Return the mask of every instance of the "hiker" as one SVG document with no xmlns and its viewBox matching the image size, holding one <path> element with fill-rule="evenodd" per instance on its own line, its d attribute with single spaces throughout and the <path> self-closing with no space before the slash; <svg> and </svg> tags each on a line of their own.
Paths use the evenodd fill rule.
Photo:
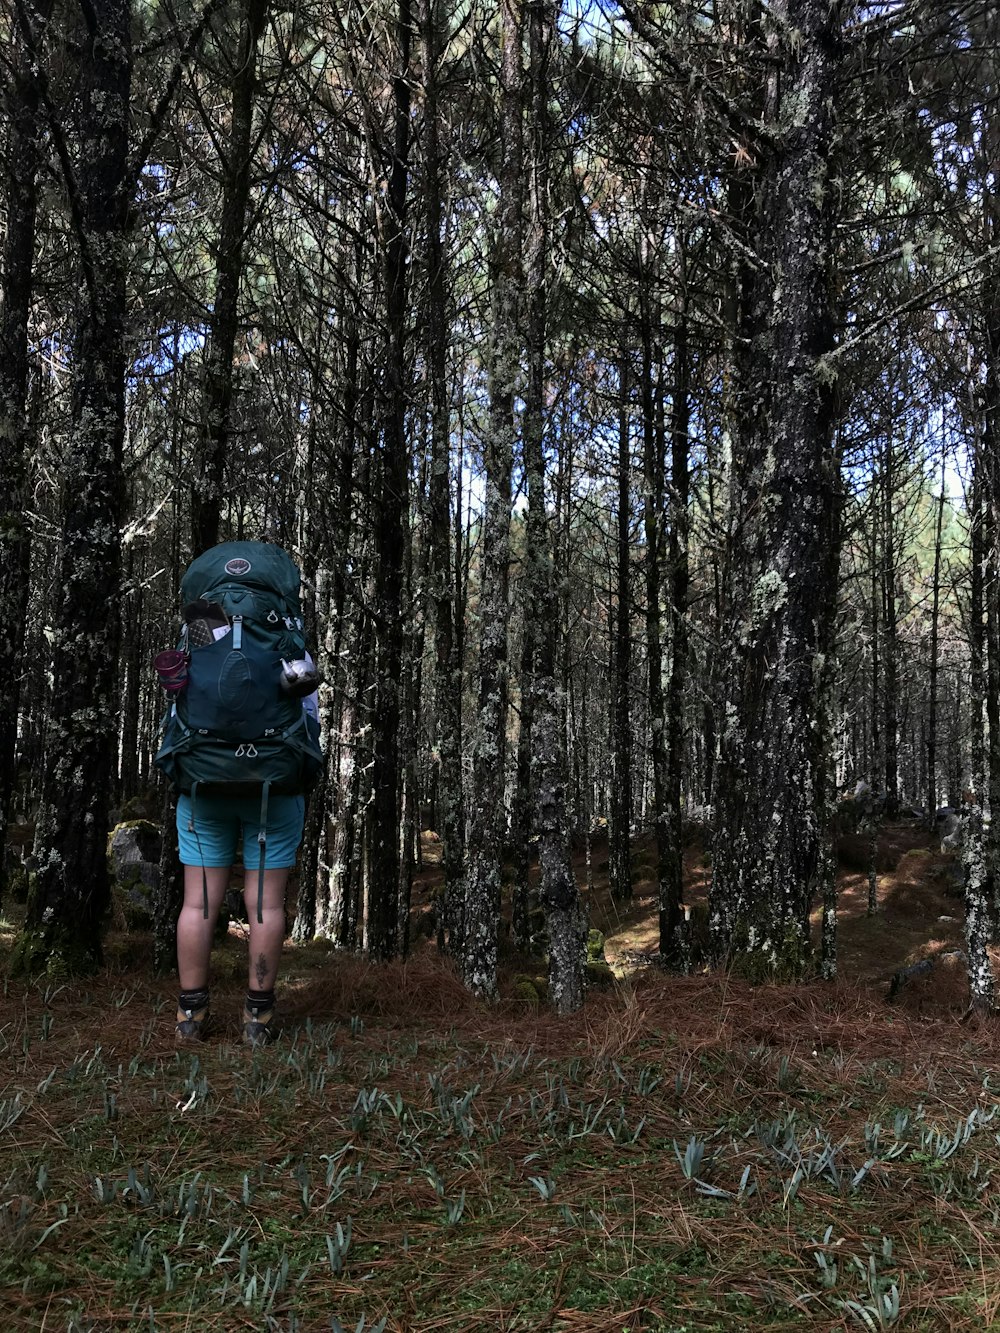
<svg viewBox="0 0 1000 1333">
<path fill-rule="evenodd" d="M 306 793 L 321 769 L 316 691 L 321 679 L 306 649 L 299 597 L 300 575 L 293 561 L 281 547 L 259 542 L 227 542 L 206 551 L 191 564 L 181 584 L 183 626 L 179 648 L 158 655 L 154 664 L 171 701 L 156 762 L 178 789 L 177 822 L 180 858 L 184 867 L 184 899 L 177 925 L 179 992 L 175 1035 L 180 1042 L 204 1041 L 210 1017 L 209 962 L 213 934 L 242 835 L 249 936 L 248 988 L 242 1018 L 243 1040 L 252 1047 L 271 1043 L 279 1031 L 274 988 L 285 931 L 284 895 L 303 831 Z"/>
</svg>

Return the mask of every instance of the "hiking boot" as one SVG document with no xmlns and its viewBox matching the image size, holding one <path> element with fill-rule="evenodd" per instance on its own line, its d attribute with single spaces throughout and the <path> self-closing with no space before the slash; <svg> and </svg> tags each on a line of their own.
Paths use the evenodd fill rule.
<svg viewBox="0 0 1000 1333">
<path fill-rule="evenodd" d="M 266 1007 L 256 1005 L 248 1001 L 244 1004 L 243 1017 L 243 1043 L 253 1047 L 268 1045 L 275 1041 L 281 1031 L 276 1007 L 273 1003 Z"/>
<path fill-rule="evenodd" d="M 175 1040 L 180 1044 L 201 1042 L 205 1040 L 210 1016 L 209 1006 L 207 1002 L 199 1008 L 185 1008 L 178 1004 L 175 1032 Z"/>
</svg>

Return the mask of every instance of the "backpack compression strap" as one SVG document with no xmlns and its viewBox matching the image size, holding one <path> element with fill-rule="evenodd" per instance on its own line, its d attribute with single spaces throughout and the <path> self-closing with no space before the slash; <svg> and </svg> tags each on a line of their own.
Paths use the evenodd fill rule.
<svg viewBox="0 0 1000 1333">
<path fill-rule="evenodd" d="M 262 912 L 266 858 L 267 821 L 269 804 L 270 782 L 263 782 L 259 824 L 258 841 L 260 849 L 258 876 L 257 915 L 258 923 L 263 923 Z M 189 829 L 197 835 L 195 824 L 197 791 L 199 784 L 196 780 L 192 785 L 190 800 L 191 804 L 189 823 Z M 203 913 L 206 920 L 209 916 L 207 877 L 204 865 L 202 865 L 203 893 Z"/>
<path fill-rule="evenodd" d="M 196 799 L 199 782 L 195 781 L 192 785 L 190 797 L 190 804 L 189 831 L 193 832 L 201 850 L 195 823 L 196 813 Z M 202 863 L 203 894 L 203 915 L 206 921 L 209 917 L 209 910 L 206 867 Z M 202 853 L 202 862 L 204 858 Z"/>
<path fill-rule="evenodd" d="M 262 910 L 264 887 L 264 879 L 266 855 L 267 821 L 270 783 L 266 780 L 263 784 L 258 836 L 259 848 L 258 888 L 257 901 L 257 918 L 259 924 L 263 922 Z"/>
</svg>

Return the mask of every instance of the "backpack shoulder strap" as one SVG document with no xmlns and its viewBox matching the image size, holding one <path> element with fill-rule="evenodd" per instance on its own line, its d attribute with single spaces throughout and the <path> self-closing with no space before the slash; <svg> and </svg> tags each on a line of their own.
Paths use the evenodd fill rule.
<svg viewBox="0 0 1000 1333">
<path fill-rule="evenodd" d="M 257 920 L 259 924 L 263 922 L 262 912 L 266 855 L 267 825 L 270 785 L 270 781 L 264 781 L 262 788 L 262 795 L 259 822 L 258 840 L 259 846 L 259 858 L 257 904 Z"/>
</svg>

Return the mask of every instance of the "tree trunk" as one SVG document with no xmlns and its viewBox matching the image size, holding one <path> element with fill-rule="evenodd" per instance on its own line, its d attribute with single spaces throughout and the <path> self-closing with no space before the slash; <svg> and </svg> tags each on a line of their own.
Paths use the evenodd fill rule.
<svg viewBox="0 0 1000 1333">
<path fill-rule="evenodd" d="M 324 610 L 324 627 L 320 655 L 326 682 L 320 691 L 320 719 L 325 763 L 321 780 L 311 798 L 308 816 L 310 835 L 316 839 L 315 871 L 312 853 L 303 863 L 303 874 L 308 866 L 311 879 L 301 882 L 292 938 L 301 941 L 318 934 L 337 939 L 339 913 L 330 903 L 331 895 L 340 904 L 350 861 L 350 846 L 345 860 L 343 812 L 348 808 L 352 774 L 341 771 L 354 762 L 353 731 L 357 663 L 368 640 L 367 624 L 355 624 L 356 641 L 350 654 L 342 650 L 349 628 L 345 616 L 355 497 L 355 470 L 361 393 L 359 359 L 360 341 L 353 303 L 347 298 L 340 313 L 344 330 L 343 433 L 325 459 L 331 471 L 336 502 L 322 528 L 323 559 L 317 562 L 317 607 Z M 363 259 L 356 241 L 347 252 L 354 257 L 354 282 L 359 283 Z M 327 497 L 311 487 L 311 502 L 321 514 L 326 508 Z M 322 367 L 317 354 L 314 385 L 318 390 Z M 367 464 L 368 450 L 359 451 Z"/>
<path fill-rule="evenodd" d="M 431 596 L 434 609 L 434 685 L 438 756 L 438 815 L 435 825 L 441 839 L 443 887 L 441 932 L 455 956 L 461 957 L 464 898 L 463 861 L 464 804 L 461 773 L 461 722 L 462 670 L 457 651 L 455 574 L 452 568 L 452 537 L 450 517 L 451 427 L 447 372 L 447 283 L 443 241 L 442 162 L 437 68 L 441 46 L 439 0 L 423 0 L 421 17 L 424 47 L 424 158 L 427 261 L 427 358 L 430 384 L 431 446 L 429 505 Z"/>
<path fill-rule="evenodd" d="M 329 699 L 333 689 L 327 678 L 321 688 L 319 712 L 321 740 L 324 751 L 323 767 L 318 782 L 309 796 L 306 812 L 297 883 L 296 911 L 292 926 L 292 939 L 299 943 L 308 942 L 315 934 L 317 893 L 325 844 L 327 800 L 331 750 L 336 750 L 337 741 L 331 734 Z M 317 568 L 314 573 L 315 584 L 310 598 L 312 615 L 306 622 L 311 625 L 319 624 L 321 616 L 328 623 L 329 578 Z M 331 669 L 326 660 L 321 645 L 317 644 L 317 660 L 325 675 Z M 311 532 L 303 548 L 315 551 L 316 533 Z M 312 492 L 308 491 L 304 497 L 305 509 L 309 509 L 313 502 Z"/>
<path fill-rule="evenodd" d="M 936 513 L 930 637 L 930 655 L 928 679 L 928 703 L 926 745 L 926 817 L 930 828 L 933 820 L 938 803 L 937 766 L 939 647 L 943 520 L 946 500 L 946 454 L 942 447 L 940 490 Z"/>
<path fill-rule="evenodd" d="M 353 625 L 348 621 L 344 635 L 351 634 L 352 648 L 336 705 L 331 707 L 328 733 L 331 761 L 327 767 L 327 798 L 324 814 L 325 859 L 320 861 L 315 908 L 315 935 L 333 940 L 339 947 L 352 950 L 358 947 L 358 929 L 363 891 L 361 876 L 365 816 L 370 796 L 370 750 L 367 738 L 371 729 L 360 724 L 360 704 L 365 682 L 372 679 L 374 648 L 372 628 L 368 617 L 359 614 Z"/>
<path fill-rule="evenodd" d="M 510 546 L 511 477 L 515 438 L 515 395 L 520 375 L 519 293 L 522 289 L 521 265 L 522 151 L 522 0 L 501 0 L 502 24 L 499 193 L 493 247 L 491 346 L 489 350 L 489 421 L 484 442 L 485 496 L 480 564 L 480 631 L 478 713 L 473 749 L 473 786 L 469 823 L 464 930 L 463 977 L 471 991 L 483 999 L 494 999 L 497 994 L 498 934 L 501 904 L 508 689 L 508 570 Z"/>
<path fill-rule="evenodd" d="M 18 718 L 30 566 L 30 540 L 26 516 L 30 439 L 28 416 L 28 328 L 32 289 L 40 136 L 39 95 L 27 37 L 15 28 L 10 56 L 14 68 L 6 101 L 9 120 L 5 173 L 6 231 L 3 244 L 3 284 L 0 290 L 0 476 L 4 479 L 0 503 L 0 896 L 4 889 L 8 824 L 18 774 L 17 751 Z M 46 0 L 36 11 L 39 21 L 46 22 L 51 0 Z M 34 33 L 29 44 L 37 48 L 41 34 Z"/>
<path fill-rule="evenodd" d="M 206 353 L 201 432 L 192 497 L 192 547 L 194 555 L 217 544 L 223 500 L 224 469 L 229 448 L 233 391 L 233 360 L 239 321 L 239 291 L 243 268 L 251 166 L 254 96 L 257 83 L 257 50 L 267 16 L 268 0 L 240 0 L 240 36 L 232 76 L 231 124 L 223 173 L 223 189 L 210 340 Z"/>
<path fill-rule="evenodd" d="M 666 737 L 667 767 L 665 796 L 668 839 L 665 875 L 660 881 L 659 900 L 660 952 L 665 958 L 676 952 L 676 943 L 682 918 L 683 884 L 682 787 L 684 756 L 683 704 L 688 665 L 688 602 L 690 581 L 688 551 L 690 483 L 689 460 L 690 392 L 690 365 L 686 297 L 682 289 L 682 306 L 674 337 L 674 361 L 670 431 L 671 445 L 671 516 L 668 551 L 670 591 L 671 660 L 666 707 Z"/>
<path fill-rule="evenodd" d="M 755 383 L 742 386 L 751 404 L 734 459 L 735 538 L 728 633 L 727 726 L 722 742 L 711 910 L 717 938 L 738 971 L 752 977 L 799 977 L 809 961 L 809 912 L 821 875 L 828 738 L 822 703 L 827 665 L 823 657 L 836 593 L 829 558 L 834 532 L 836 459 L 832 444 L 833 327 L 828 287 L 834 190 L 827 173 L 833 133 L 833 101 L 843 6 L 823 0 L 782 0 L 772 6 L 776 63 L 767 122 L 777 127 L 769 162 L 759 181 L 762 195 L 754 247 L 769 264 L 769 278 L 755 283 Z"/>
<path fill-rule="evenodd" d="M 898 743 L 899 723 L 899 645 L 896 583 L 897 579 L 894 507 L 896 474 L 896 457 L 891 438 L 887 435 L 880 474 L 882 515 L 882 540 L 881 579 L 883 708 L 882 725 L 884 764 L 885 813 L 888 819 L 897 818 L 899 807 Z"/>
<path fill-rule="evenodd" d="M 529 875 L 531 839 L 535 828 L 533 778 L 533 718 L 535 697 L 534 680 L 536 669 L 536 618 L 540 611 L 537 586 L 529 571 L 521 581 L 523 622 L 520 673 L 521 686 L 514 800 L 511 818 L 511 934 L 515 949 L 523 953 L 530 948 L 530 892 Z M 529 522 L 526 557 L 529 566 L 535 557 L 531 547 L 532 535 Z M 526 408 L 524 451 L 526 456 L 529 448 L 527 412 Z M 526 483 L 530 498 L 531 476 Z"/>
<path fill-rule="evenodd" d="M 399 747 L 400 757 L 399 879 L 397 897 L 397 950 L 404 959 L 409 953 L 413 874 L 420 837 L 421 801 L 418 762 L 418 738 L 420 722 L 421 669 L 424 641 L 424 623 L 416 608 L 418 598 L 413 591 L 424 584 L 427 572 L 422 569 L 415 574 L 413 569 L 414 559 L 426 565 L 426 553 L 416 555 L 412 538 L 406 543 L 405 578 L 406 593 L 403 614 L 405 628 L 401 666 Z"/>
<path fill-rule="evenodd" d="M 884 772 L 884 758 L 882 744 L 883 731 L 881 717 L 881 660 L 882 618 L 880 612 L 879 569 L 878 542 L 879 508 L 876 502 L 877 492 L 873 483 L 870 506 L 871 510 L 871 523 L 869 553 L 870 587 L 871 650 L 870 711 L 871 765 L 869 771 L 873 793 L 879 793 Z"/>
<path fill-rule="evenodd" d="M 984 511 L 986 503 L 983 469 L 987 438 L 978 440 L 972 487 L 971 520 L 970 656 L 971 660 L 970 701 L 972 802 L 966 823 L 963 853 L 965 868 L 965 920 L 966 948 L 972 1007 L 982 1012 L 991 1012 L 995 1002 L 995 988 L 988 948 L 992 935 L 995 888 L 986 859 L 984 841 L 984 799 L 986 787 L 986 756 L 984 740 L 985 681 L 984 644 L 984 599 L 983 574 L 986 557 L 984 525 Z"/>
<path fill-rule="evenodd" d="M 409 0 L 398 0 L 396 23 L 398 70 L 393 78 L 394 136 L 388 171 L 385 224 L 386 237 L 385 268 L 386 313 L 389 336 L 383 424 L 379 441 L 376 473 L 378 493 L 374 522 L 376 647 L 374 665 L 376 692 L 373 720 L 373 802 L 368 826 L 366 896 L 366 946 L 371 959 L 385 962 L 397 953 L 401 768 L 400 759 L 403 581 L 407 523 L 409 456 L 406 428 L 407 205 L 409 167 L 411 14 Z"/>
<path fill-rule="evenodd" d="M 619 903 L 630 902 L 632 895 L 630 838 L 633 801 L 630 690 L 631 664 L 631 593 L 630 588 L 631 556 L 630 525 L 631 467 L 629 395 L 628 318 L 622 324 L 619 364 L 619 412 L 617 481 L 615 590 L 616 600 L 613 634 L 613 700 L 611 745 L 612 759 L 612 785 L 609 809 L 609 877 L 612 896 Z"/>
<path fill-rule="evenodd" d="M 988 799 L 990 818 L 982 836 L 986 879 L 989 890 L 994 940 L 1000 930 L 1000 456 L 1000 276 L 992 269 L 984 284 L 983 303 L 984 326 L 981 457 L 984 492 L 982 502 L 984 575 L 983 598 L 986 623 L 985 699 L 988 728 L 988 747 L 985 758 L 985 790 L 978 799 L 981 806 Z M 1000 141 L 1000 113 L 994 104 L 987 114 L 983 144 L 994 179 L 991 189 L 984 171 L 984 231 L 986 244 L 996 246 L 1000 240 L 1000 198 L 996 173 Z M 990 26 L 995 39 L 1000 16 L 994 7 Z M 994 54 L 994 92 L 1000 61 Z"/>
<path fill-rule="evenodd" d="M 675 922 L 670 921 L 668 904 L 671 869 L 670 815 L 668 805 L 669 769 L 670 762 L 663 683 L 662 565 L 661 549 L 664 520 L 664 491 L 665 447 L 664 432 L 658 429 L 653 379 L 653 318 L 647 282 L 640 289 L 642 352 L 643 467 L 644 476 L 643 525 L 645 545 L 645 562 L 647 684 L 651 762 L 653 783 L 653 822 L 656 852 L 658 892 L 661 912 L 659 950 L 662 958 L 669 959 L 675 950 Z"/>
<path fill-rule="evenodd" d="M 131 70 L 130 8 L 128 0 L 93 0 L 88 7 L 88 28 L 79 58 L 77 228 L 83 274 L 81 300 L 72 339 L 71 425 L 64 445 L 60 523 L 59 583 L 53 615 L 53 682 L 48 704 L 45 770 L 35 842 L 39 870 L 13 964 L 22 971 L 79 972 L 99 963 L 103 922 L 109 898 L 106 845 L 110 799 L 114 784 L 118 713 L 117 669 L 120 622 L 122 491 L 125 365 L 124 343 L 126 226 L 129 205 L 127 155 Z"/>
<path fill-rule="evenodd" d="M 120 728 L 118 739 L 118 780 L 116 784 L 117 802 L 122 805 L 137 794 L 139 785 L 140 713 L 141 688 L 148 670 L 144 653 L 145 610 L 142 581 L 136 569 L 137 552 L 133 543 L 128 552 L 128 570 L 123 582 L 121 635 L 123 680 L 122 685 Z"/>
<path fill-rule="evenodd" d="M 835 601 L 840 569 L 844 527 L 843 442 L 838 437 L 833 464 L 833 490 L 828 547 L 826 553 L 826 584 L 831 596 L 830 612 L 823 617 L 818 652 L 822 665 L 817 685 L 816 730 L 821 741 L 816 762 L 818 843 L 818 863 L 816 891 L 822 906 L 820 955 L 820 974 L 824 980 L 835 980 L 838 966 L 838 909 L 837 860 L 834 835 L 837 794 L 837 781 L 835 751 L 835 677 L 837 626 Z M 834 412 L 839 411 L 839 403 L 835 403 Z"/>
<path fill-rule="evenodd" d="M 152 923 L 154 954 L 154 970 L 161 976 L 175 969 L 177 964 L 176 933 L 177 921 L 183 901 L 183 869 L 180 861 L 176 823 L 176 797 L 171 789 L 164 792 L 161 807 L 161 819 L 162 837 L 158 888 L 152 899 Z"/>
<path fill-rule="evenodd" d="M 320 874 L 324 876 L 323 889 L 314 906 L 314 932 L 346 949 L 356 949 L 357 937 L 359 886 L 354 875 L 355 853 L 362 817 L 360 798 L 362 765 L 358 763 L 354 744 L 348 742 L 337 747 L 339 760 L 333 792 L 333 815 L 328 814 L 326 835 L 327 861 L 320 864 Z M 348 735 L 354 716 L 353 705 L 346 702 L 341 713 L 341 726 Z"/>
<path fill-rule="evenodd" d="M 525 610 L 538 616 L 531 636 L 538 648 L 528 684 L 532 722 L 532 767 L 536 795 L 539 857 L 539 899 L 544 912 L 549 953 L 549 997 L 558 1014 L 572 1013 L 583 1004 L 583 960 L 585 953 L 585 925 L 571 860 L 566 801 L 566 757 L 562 744 L 565 703 L 557 673 L 557 638 L 559 626 L 559 593 L 553 565 L 552 540 L 545 499 L 544 422 L 548 236 L 548 53 L 552 38 L 553 17 L 548 0 L 531 0 L 528 11 L 531 109 L 529 168 L 529 217 L 526 239 L 526 285 L 528 297 L 526 331 L 528 379 L 525 396 L 523 450 L 528 496 Z"/>
</svg>

